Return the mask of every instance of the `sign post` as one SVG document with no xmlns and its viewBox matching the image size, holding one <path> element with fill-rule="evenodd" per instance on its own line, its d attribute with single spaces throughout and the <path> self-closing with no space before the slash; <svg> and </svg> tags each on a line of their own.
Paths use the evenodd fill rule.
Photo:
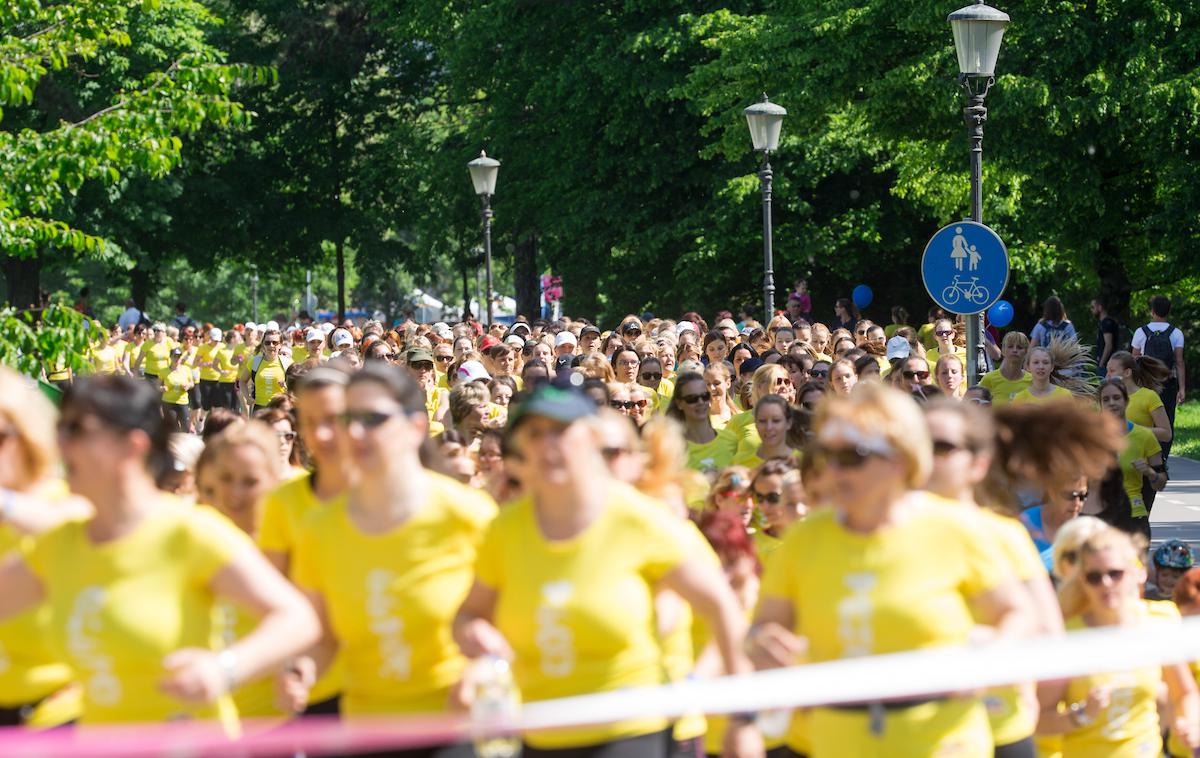
<svg viewBox="0 0 1200 758">
<path fill-rule="evenodd" d="M 967 316 L 968 336 L 977 338 L 968 340 L 967 380 L 969 386 L 977 385 L 979 377 L 980 334 L 971 335 L 972 326 L 978 329 L 978 315 L 1000 299 L 1008 282 L 1010 267 L 1006 246 L 999 236 L 986 225 L 973 221 L 961 221 L 946 226 L 933 235 L 923 253 L 921 266 L 923 282 L 930 297 L 946 312 Z"/>
</svg>

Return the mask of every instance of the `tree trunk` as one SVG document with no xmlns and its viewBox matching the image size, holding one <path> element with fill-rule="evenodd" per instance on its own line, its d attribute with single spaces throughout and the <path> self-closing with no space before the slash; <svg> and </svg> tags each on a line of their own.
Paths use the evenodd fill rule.
<svg viewBox="0 0 1200 758">
<path fill-rule="evenodd" d="M 149 308 L 156 277 L 144 264 L 130 270 L 129 275 L 131 296 L 135 302 L 137 308 L 149 314 Z"/>
<path fill-rule="evenodd" d="M 594 264 L 594 260 L 589 258 L 585 260 L 579 260 L 576 266 L 564 267 L 562 271 L 563 291 L 563 313 L 575 317 L 584 317 L 594 322 L 598 314 L 599 306 L 596 269 L 593 265 L 589 273 L 586 269 L 589 263 Z"/>
<path fill-rule="evenodd" d="M 470 268 L 468 264 L 464 263 L 462 269 L 462 288 L 463 296 L 462 321 L 466 321 L 470 310 L 471 297 L 470 292 Z"/>
<path fill-rule="evenodd" d="M 529 235 L 521 240 L 516 246 L 514 254 L 514 278 L 516 306 L 517 314 L 527 316 L 530 320 L 540 317 L 540 291 L 537 262 L 537 239 L 535 235 Z"/>
<path fill-rule="evenodd" d="M 336 246 L 336 261 L 337 293 L 337 318 L 339 325 L 345 318 L 346 307 L 345 298 L 345 263 L 344 250 L 345 242 L 344 238 L 339 237 Z"/>
<path fill-rule="evenodd" d="M 41 261 L 39 257 L 21 257 L 5 256 L 0 264 L 5 279 L 8 303 L 14 307 L 22 309 L 39 307 L 41 290 L 40 279 Z"/>
<path fill-rule="evenodd" d="M 1130 315 L 1130 300 L 1133 287 L 1120 254 L 1118 243 L 1111 239 L 1102 239 L 1099 243 L 1096 262 L 1100 283 L 1100 295 L 1106 302 L 1109 315 L 1123 323 L 1129 323 Z"/>
</svg>

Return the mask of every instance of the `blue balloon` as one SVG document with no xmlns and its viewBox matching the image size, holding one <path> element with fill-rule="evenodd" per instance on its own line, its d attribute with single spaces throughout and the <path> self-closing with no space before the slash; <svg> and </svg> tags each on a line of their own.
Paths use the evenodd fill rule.
<svg viewBox="0 0 1200 758">
<path fill-rule="evenodd" d="M 987 310 L 987 317 L 990 324 L 999 328 L 1003 328 L 1007 326 L 1012 322 L 1014 314 L 1013 306 L 1007 300 L 999 300 Z"/>
<path fill-rule="evenodd" d="M 868 285 L 860 284 L 853 289 L 852 294 L 852 299 L 856 307 L 862 309 L 870 305 L 873 300 L 873 291 Z"/>
</svg>

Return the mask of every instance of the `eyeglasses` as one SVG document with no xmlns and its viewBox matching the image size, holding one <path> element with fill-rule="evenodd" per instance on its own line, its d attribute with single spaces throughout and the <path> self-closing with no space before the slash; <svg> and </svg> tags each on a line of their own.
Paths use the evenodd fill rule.
<svg viewBox="0 0 1200 758">
<path fill-rule="evenodd" d="M 297 435 L 295 431 L 290 431 L 286 432 L 277 432 L 277 436 L 284 441 L 290 442 L 294 441 Z"/>
<path fill-rule="evenodd" d="M 645 381 L 654 382 L 661 382 L 663 375 L 660 371 L 660 373 L 647 373 L 641 374 L 640 378 Z"/>
<path fill-rule="evenodd" d="M 1079 491 L 1079 489 L 1067 492 L 1061 492 L 1062 500 L 1079 501 L 1081 502 L 1087 499 L 1089 492 L 1086 490 Z"/>
<path fill-rule="evenodd" d="M 600 450 L 601 455 L 607 462 L 611 462 L 622 455 L 630 454 L 631 450 L 624 447 L 602 447 Z"/>
<path fill-rule="evenodd" d="M 1112 569 L 1105 571 L 1089 571 L 1084 574 L 1084 578 L 1087 583 L 1092 586 L 1100 586 L 1106 577 L 1114 585 L 1120 583 L 1126 572 L 1122 569 Z"/>
<path fill-rule="evenodd" d="M 927 380 L 930 375 L 930 371 L 920 371 L 904 370 L 902 373 L 903 377 L 907 379 L 918 379 L 922 381 Z"/>
<path fill-rule="evenodd" d="M 782 501 L 783 497 L 782 492 L 776 491 L 762 493 L 755 491 L 753 497 L 756 502 L 762 503 L 766 503 L 770 505 L 777 505 Z"/>
<path fill-rule="evenodd" d="M 281 342 L 277 340 L 270 341 L 266 341 L 263 343 L 264 347 L 276 347 L 280 346 Z"/>
<path fill-rule="evenodd" d="M 939 330 L 934 332 L 936 336 L 946 337 L 951 336 L 954 334 L 953 330 Z"/>
<path fill-rule="evenodd" d="M 887 458 L 891 456 L 891 451 L 874 450 L 863 447 L 845 448 L 831 448 L 819 446 L 814 449 L 814 454 L 820 462 L 840 468 L 854 469 L 863 467 L 872 458 Z"/>
<path fill-rule="evenodd" d="M 454 356 L 452 355 L 445 355 L 435 356 L 435 360 L 440 363 L 449 363 L 454 360 Z"/>
<path fill-rule="evenodd" d="M 712 397 L 711 393 L 706 392 L 701 394 L 689 395 L 681 395 L 680 398 L 682 402 L 689 405 L 701 402 L 707 403 L 711 401 Z"/>
<path fill-rule="evenodd" d="M 405 414 L 401 409 L 392 411 L 373 411 L 353 412 L 349 411 L 339 414 L 338 418 L 341 424 L 346 427 L 356 423 L 360 425 L 365 429 L 374 429 L 386 423 L 393 418 Z"/>
<path fill-rule="evenodd" d="M 791 386 L 792 384 L 790 377 L 777 377 L 774 381 L 774 386 Z"/>
<path fill-rule="evenodd" d="M 932 443 L 933 452 L 935 456 L 942 456 L 949 455 L 955 452 L 969 449 L 964 445 L 946 440 L 934 440 Z"/>
</svg>

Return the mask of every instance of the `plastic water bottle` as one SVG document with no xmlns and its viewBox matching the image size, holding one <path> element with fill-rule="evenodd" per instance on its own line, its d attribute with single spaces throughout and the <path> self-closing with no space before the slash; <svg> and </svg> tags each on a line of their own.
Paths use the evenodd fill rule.
<svg viewBox="0 0 1200 758">
<path fill-rule="evenodd" d="M 490 736 L 484 732 L 493 734 L 496 729 L 511 729 L 520 715 L 521 705 L 520 695 L 514 680 L 509 662 L 500 657 L 488 656 L 471 663 L 470 679 L 475 683 L 474 697 L 470 710 L 471 717 L 478 732 L 474 740 L 474 747 L 478 758 L 512 758 L 520 753 L 521 741 L 517 735 L 504 735 Z"/>
</svg>

